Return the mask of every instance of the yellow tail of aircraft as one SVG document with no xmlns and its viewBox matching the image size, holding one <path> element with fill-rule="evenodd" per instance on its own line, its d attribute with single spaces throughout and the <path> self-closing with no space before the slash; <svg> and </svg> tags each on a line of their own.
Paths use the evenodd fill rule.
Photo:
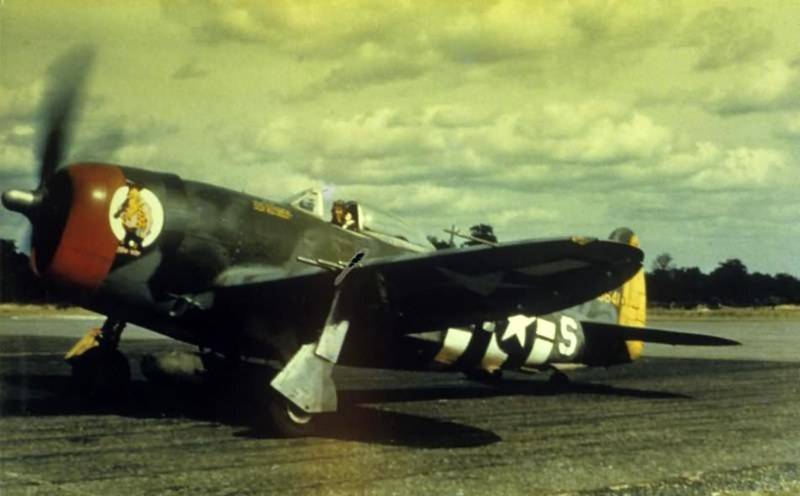
<svg viewBox="0 0 800 496">
<path fill-rule="evenodd" d="M 607 295 L 611 302 L 617 310 L 618 315 L 617 324 L 632 327 L 645 327 L 647 308 L 646 285 L 644 269 L 640 269 L 638 273 L 621 287 Z M 633 231 L 627 228 L 618 228 L 609 235 L 611 240 L 639 247 L 639 239 Z M 642 353 L 644 346 L 643 341 L 626 341 L 626 346 L 631 360 L 636 360 Z"/>
<path fill-rule="evenodd" d="M 640 271 L 619 288 L 601 296 L 590 305 L 581 322 L 581 326 L 586 340 L 583 361 L 589 365 L 606 366 L 634 361 L 641 356 L 646 342 L 674 345 L 713 346 L 735 345 L 739 343 L 725 338 L 646 327 L 647 300 L 644 270 Z M 611 233 L 610 240 L 639 247 L 639 238 L 629 228 L 618 228 Z"/>
</svg>

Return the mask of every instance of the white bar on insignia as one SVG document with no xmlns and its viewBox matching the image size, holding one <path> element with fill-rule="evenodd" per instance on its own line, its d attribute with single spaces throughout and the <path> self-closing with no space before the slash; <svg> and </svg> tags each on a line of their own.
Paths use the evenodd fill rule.
<svg viewBox="0 0 800 496">
<path fill-rule="evenodd" d="M 434 359 L 436 361 L 445 364 L 453 364 L 465 351 L 472 337 L 472 332 L 456 328 L 449 328 L 446 333 L 444 342 L 441 349 Z"/>
<path fill-rule="evenodd" d="M 527 365 L 536 365 L 546 363 L 551 353 L 554 346 L 554 341 L 556 333 L 556 328 L 555 323 L 540 318 L 537 322 L 536 336 L 530 353 L 525 363 Z"/>
<path fill-rule="evenodd" d="M 483 370 L 493 371 L 499 369 L 507 359 L 508 355 L 499 347 L 497 340 L 497 335 L 493 334 L 492 338 L 490 339 L 489 344 L 480 365 Z"/>
</svg>

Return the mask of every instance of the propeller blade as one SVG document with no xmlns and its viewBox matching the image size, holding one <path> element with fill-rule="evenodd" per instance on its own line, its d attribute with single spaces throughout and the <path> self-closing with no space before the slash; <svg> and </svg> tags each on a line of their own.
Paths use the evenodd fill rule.
<svg viewBox="0 0 800 496">
<path fill-rule="evenodd" d="M 94 57 L 94 50 L 86 45 L 69 51 L 54 61 L 48 69 L 48 84 L 40 113 L 42 118 L 41 139 L 37 155 L 40 162 L 39 175 L 40 189 L 43 184 L 54 172 L 64 157 L 69 138 L 70 122 L 76 107 Z"/>
</svg>

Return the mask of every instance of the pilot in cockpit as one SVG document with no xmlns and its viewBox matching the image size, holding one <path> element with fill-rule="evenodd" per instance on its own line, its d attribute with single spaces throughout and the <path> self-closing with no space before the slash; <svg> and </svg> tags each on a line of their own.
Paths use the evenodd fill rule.
<svg viewBox="0 0 800 496">
<path fill-rule="evenodd" d="M 346 203 L 341 200 L 335 200 L 332 206 L 331 213 L 331 223 L 338 225 L 344 229 L 353 230 L 355 229 L 355 221 L 352 214 L 348 211 Z"/>
</svg>

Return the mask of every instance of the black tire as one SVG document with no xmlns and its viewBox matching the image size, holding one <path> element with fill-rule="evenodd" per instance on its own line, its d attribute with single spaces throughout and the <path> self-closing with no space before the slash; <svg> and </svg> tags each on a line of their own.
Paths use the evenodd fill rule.
<svg viewBox="0 0 800 496">
<path fill-rule="evenodd" d="M 299 437 L 307 437 L 314 434 L 316 426 L 316 415 L 305 412 L 278 393 L 274 393 L 271 397 L 266 409 L 269 416 L 270 425 L 276 433 L 284 437 L 294 438 Z"/>
<path fill-rule="evenodd" d="M 571 382 L 569 376 L 564 373 L 560 371 L 554 371 L 549 378 L 548 382 L 552 387 L 561 389 L 570 387 Z"/>
<path fill-rule="evenodd" d="M 481 369 L 471 369 L 463 372 L 466 378 L 470 380 L 492 385 L 496 385 L 502 382 L 503 376 L 502 370 L 499 369 L 492 371 Z"/>
<path fill-rule="evenodd" d="M 98 346 L 71 360 L 73 384 L 76 392 L 80 398 L 94 402 L 105 402 L 122 400 L 127 394 L 131 379 L 131 371 L 127 358 L 118 349 L 105 349 Z"/>
</svg>

